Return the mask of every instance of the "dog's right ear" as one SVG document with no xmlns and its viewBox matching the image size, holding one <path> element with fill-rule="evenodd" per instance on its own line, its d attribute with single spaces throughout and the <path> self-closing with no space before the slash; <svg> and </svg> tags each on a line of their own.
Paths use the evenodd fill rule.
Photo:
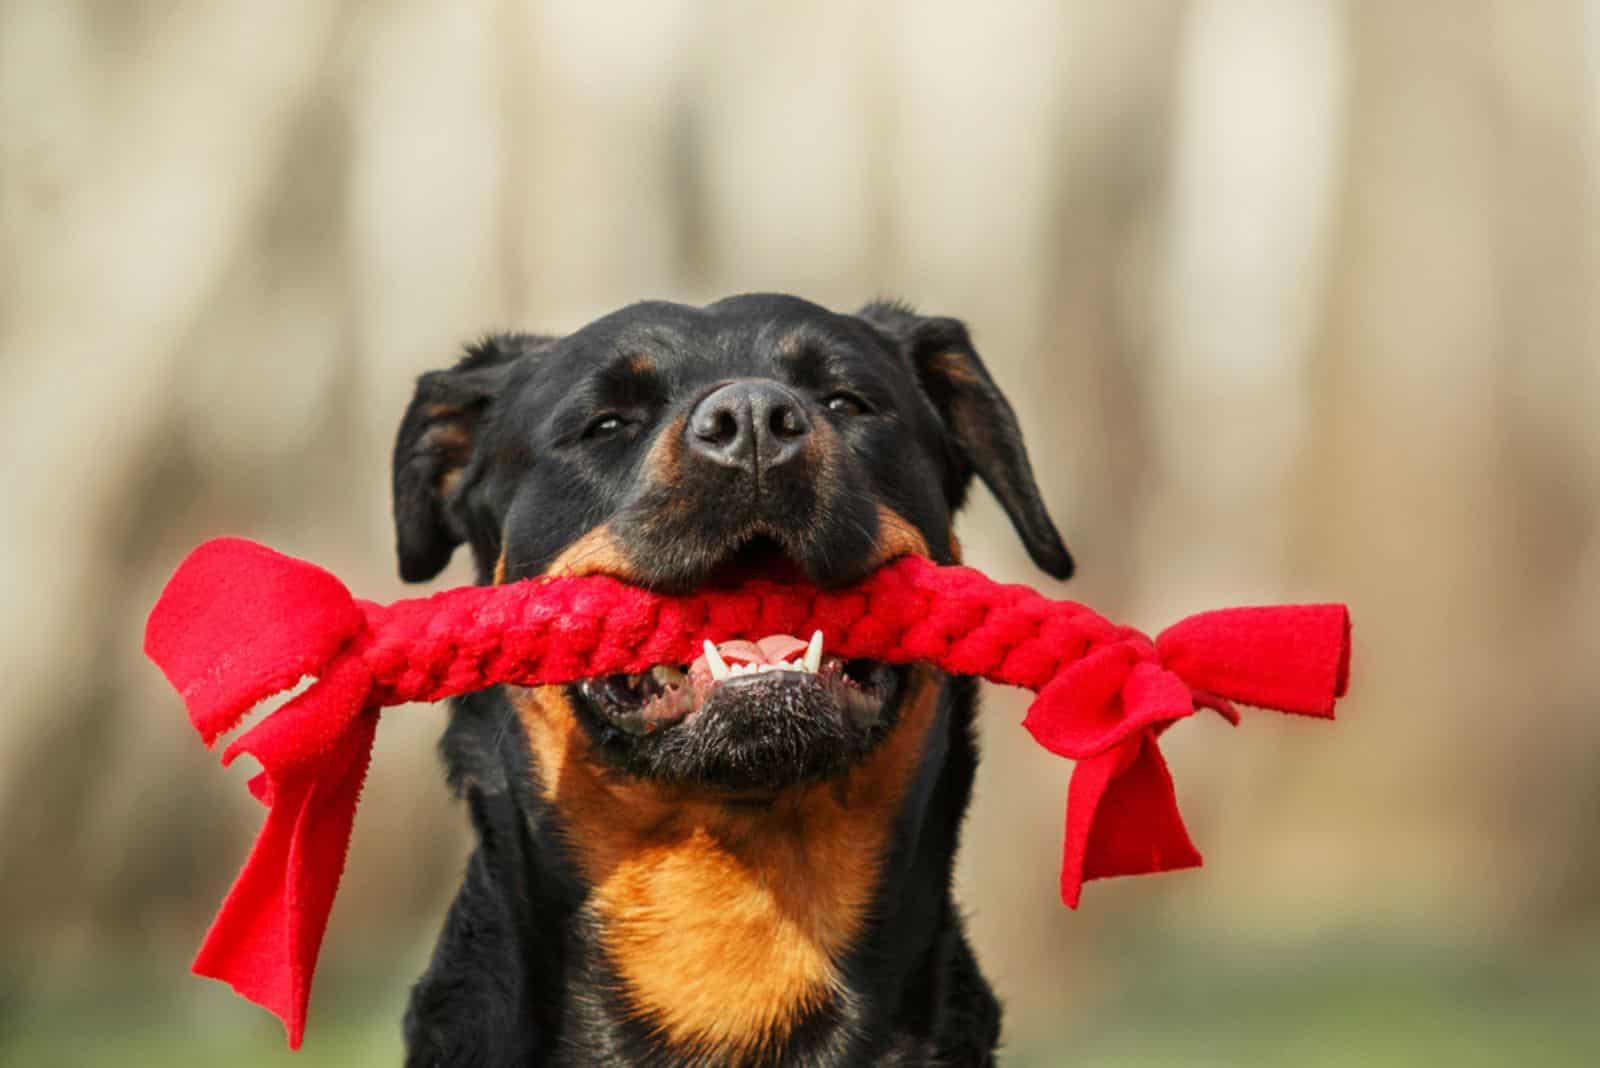
<svg viewBox="0 0 1600 1068">
<path fill-rule="evenodd" d="M 904 304 L 880 301 L 869 304 L 857 314 L 897 342 L 912 366 L 924 393 L 946 427 L 947 439 L 957 455 L 946 490 L 952 509 L 959 508 L 974 470 L 1004 508 L 1033 561 L 1048 574 L 1063 581 L 1073 575 L 1074 562 L 1045 506 L 1011 406 L 992 379 L 972 343 L 966 325 L 953 318 L 920 316 Z"/>
<path fill-rule="evenodd" d="M 406 582 L 422 582 L 439 574 L 468 533 L 462 498 L 475 474 L 472 464 L 496 399 L 503 393 L 517 359 L 546 339 L 501 334 L 468 347 L 466 354 L 452 369 L 422 374 L 400 425 L 395 444 L 392 469 L 393 501 L 399 574 Z"/>
</svg>

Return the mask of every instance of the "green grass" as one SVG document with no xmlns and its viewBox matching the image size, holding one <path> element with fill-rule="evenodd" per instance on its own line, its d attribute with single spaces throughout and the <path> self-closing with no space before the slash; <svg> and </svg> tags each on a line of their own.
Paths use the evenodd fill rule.
<svg viewBox="0 0 1600 1068">
<path fill-rule="evenodd" d="M 0 991 L 0 1067 L 85 1068 L 102 1065 L 123 1068 L 169 1068 L 221 1064 L 236 1068 L 352 1066 L 399 1064 L 401 1058 L 400 1020 L 407 984 L 422 967 L 420 960 L 357 971 L 333 966 L 319 971 L 306 1042 L 298 1053 L 289 1053 L 281 1026 L 271 1016 L 236 996 L 224 985 L 189 975 L 180 960 L 140 961 L 117 957 L 96 962 L 93 968 L 61 968 L 42 976 L 5 975 Z"/>
<path fill-rule="evenodd" d="M 232 1068 L 266 1068 L 271 1065 L 310 1068 L 397 1064 L 402 1060 L 397 1021 L 368 1021 L 358 1025 L 337 1024 L 319 1029 L 300 1053 L 289 1055 L 280 1038 L 238 1033 L 198 1035 L 192 1032 L 174 1033 L 173 1029 L 154 1024 L 88 1033 L 82 1028 L 75 1029 L 62 1025 L 25 1031 L 16 1042 L 0 1047 L 0 1064 L 41 1068 L 84 1068 L 101 1065 L 125 1068 L 179 1068 L 186 1065 L 228 1065 Z"/>
<path fill-rule="evenodd" d="M 1396 946 L 1334 947 L 1302 952 L 1291 959 L 1229 959 L 1197 949 L 1181 956 L 1185 966 L 1174 972 L 1169 953 L 1165 969 L 1130 967 L 1136 983 L 1095 1019 L 1047 1043 L 1010 1049 L 1005 1062 L 1015 1068 L 1042 1068 L 1067 1064 L 1089 1068 L 1249 1068 L 1255 1066 L 1398 1068 L 1445 1065 L 1455 1068 L 1579 1068 L 1600 1064 L 1600 952 L 1576 952 L 1487 957 L 1450 952 L 1408 951 Z"/>
<path fill-rule="evenodd" d="M 1084 1019 L 1064 1007 L 1060 1033 L 1007 1046 L 1003 1063 L 1018 1068 L 1082 1065 L 1092 1068 L 1247 1068 L 1261 1066 L 1394 1068 L 1447 1064 L 1454 1068 L 1560 1068 L 1600 1063 L 1600 954 L 1589 950 L 1490 956 L 1378 946 L 1299 947 L 1293 955 L 1226 955 L 1201 947 L 1154 956 L 1130 946 L 1127 971 L 1134 984 Z M 62 973 L 27 990 L 13 973 L 0 1000 L 0 1065 L 57 1068 L 115 1065 L 133 1068 L 226 1064 L 233 1068 L 397 1064 L 400 1060 L 399 1015 L 412 963 L 357 973 L 347 970 L 322 976 L 307 1042 L 300 1054 L 288 1055 L 276 1022 L 217 985 L 188 978 L 173 964 L 139 967 L 125 961 L 97 967 L 87 974 Z"/>
</svg>

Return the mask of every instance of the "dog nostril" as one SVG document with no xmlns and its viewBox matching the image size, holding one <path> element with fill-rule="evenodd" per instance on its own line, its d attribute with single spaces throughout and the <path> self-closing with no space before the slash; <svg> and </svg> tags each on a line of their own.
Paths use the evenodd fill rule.
<svg viewBox="0 0 1600 1068">
<path fill-rule="evenodd" d="M 808 429 L 803 418 L 797 409 L 787 404 L 775 406 L 769 416 L 769 428 L 775 438 L 793 438 L 803 436 Z"/>
<path fill-rule="evenodd" d="M 694 423 L 693 429 L 696 436 L 707 443 L 715 445 L 727 444 L 738 436 L 738 421 L 735 415 L 730 409 L 723 407 L 701 413 Z"/>
</svg>

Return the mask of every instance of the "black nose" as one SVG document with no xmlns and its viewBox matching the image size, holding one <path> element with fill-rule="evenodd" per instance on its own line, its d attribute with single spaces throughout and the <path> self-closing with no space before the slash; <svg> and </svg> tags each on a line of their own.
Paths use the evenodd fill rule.
<svg viewBox="0 0 1600 1068">
<path fill-rule="evenodd" d="M 801 455 L 813 428 L 800 399 L 778 382 L 762 379 L 743 379 L 721 386 L 702 399 L 691 412 L 687 429 L 688 444 L 693 453 L 722 465 L 743 470 L 752 474 L 772 472 Z"/>
</svg>

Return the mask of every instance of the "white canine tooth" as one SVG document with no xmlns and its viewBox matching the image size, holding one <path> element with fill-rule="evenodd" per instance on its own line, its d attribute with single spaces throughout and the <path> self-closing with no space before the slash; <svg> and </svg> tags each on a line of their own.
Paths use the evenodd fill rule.
<svg viewBox="0 0 1600 1068">
<path fill-rule="evenodd" d="M 814 632 L 805 652 L 803 662 L 805 671 L 815 674 L 820 669 L 823 652 L 823 636 L 820 629 Z"/>
<path fill-rule="evenodd" d="M 724 661 L 715 645 L 706 639 L 703 643 L 703 651 L 705 655 L 714 681 L 720 681 L 729 677 L 731 672 L 728 664 Z"/>
</svg>

